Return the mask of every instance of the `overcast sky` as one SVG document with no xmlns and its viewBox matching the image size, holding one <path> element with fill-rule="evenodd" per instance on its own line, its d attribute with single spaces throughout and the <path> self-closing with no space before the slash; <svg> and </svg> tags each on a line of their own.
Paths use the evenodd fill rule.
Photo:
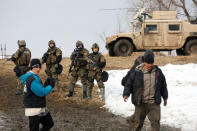
<svg viewBox="0 0 197 131">
<path fill-rule="evenodd" d="M 128 0 L 0 0 L 0 44 L 7 44 L 7 54 L 11 55 L 18 49 L 17 40 L 26 40 L 27 46 L 32 52 L 33 58 L 38 57 L 40 58 L 47 49 L 49 40 L 55 40 L 57 47 L 61 48 L 63 52 L 63 56 L 66 57 L 70 56 L 71 52 L 74 50 L 76 41 L 81 40 L 84 44 L 87 49 L 91 50 L 91 45 L 95 42 L 99 43 L 101 53 L 107 53 L 104 41 L 98 36 L 104 32 L 105 32 L 106 36 L 109 36 L 117 33 L 118 27 L 118 23 L 121 23 L 121 27 L 122 31 L 129 31 L 129 20 L 132 20 L 132 16 L 128 16 L 126 10 L 100 11 L 100 9 L 114 9 L 128 7 Z M 190 5 L 191 0 L 187 0 L 187 5 Z"/>
<path fill-rule="evenodd" d="M 106 53 L 105 47 L 105 43 L 100 38 L 98 34 L 102 34 L 103 31 L 108 35 L 113 35 L 117 30 L 117 17 L 123 21 L 127 19 L 124 11 L 99 11 L 99 9 L 103 9 L 127 7 L 127 0 L 0 0 L 0 44 L 7 44 L 7 54 L 11 54 L 15 52 L 18 47 L 17 40 L 26 40 L 27 46 L 32 52 L 33 58 L 37 57 L 41 57 L 48 47 L 48 40 L 55 40 L 57 47 L 61 48 L 63 52 L 63 56 L 69 56 L 75 47 L 76 40 L 81 40 L 84 44 L 87 49 L 91 49 L 91 45 L 95 42 L 99 43 L 101 48 L 101 52 Z M 126 27 L 129 25 L 125 25 L 125 29 Z"/>
</svg>

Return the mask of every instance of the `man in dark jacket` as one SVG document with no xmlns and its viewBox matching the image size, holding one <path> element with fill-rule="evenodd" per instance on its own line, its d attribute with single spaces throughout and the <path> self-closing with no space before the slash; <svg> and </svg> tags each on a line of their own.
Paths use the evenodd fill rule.
<svg viewBox="0 0 197 131">
<path fill-rule="evenodd" d="M 123 93 L 123 97 L 125 102 L 127 101 L 131 93 L 132 95 L 132 102 L 135 106 L 135 112 L 130 122 L 133 131 L 140 131 L 143 126 L 144 120 L 147 115 L 151 123 L 151 130 L 154 131 L 159 131 L 160 129 L 160 109 L 161 97 L 163 98 L 165 107 L 167 104 L 168 93 L 167 88 L 165 77 L 160 68 L 153 64 L 154 62 L 154 55 L 152 51 L 151 50 L 147 50 L 144 54 L 144 63 L 143 63 L 138 66 L 133 70 L 131 70 L 125 86 L 124 89 Z"/>
<path fill-rule="evenodd" d="M 24 101 L 23 101 L 25 108 L 25 115 L 29 117 L 29 125 L 30 131 L 39 131 L 39 124 L 41 124 L 43 125 L 41 131 L 49 131 L 53 126 L 54 125 L 53 120 L 48 109 L 46 107 L 46 100 L 45 96 L 49 94 L 52 90 L 52 89 L 55 85 L 55 79 L 52 78 L 48 79 L 47 80 L 45 84 L 43 85 L 41 80 L 38 75 L 39 75 L 41 67 L 41 64 L 39 59 L 32 59 L 30 67 L 31 67 L 31 71 L 20 77 L 21 80 L 24 85 L 25 83 L 24 90 Z"/>
</svg>

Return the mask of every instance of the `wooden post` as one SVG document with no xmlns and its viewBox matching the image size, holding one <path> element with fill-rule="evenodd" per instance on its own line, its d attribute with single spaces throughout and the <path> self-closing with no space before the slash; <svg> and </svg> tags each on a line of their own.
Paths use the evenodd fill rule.
<svg viewBox="0 0 197 131">
<path fill-rule="evenodd" d="M 6 43 L 4 46 L 4 58 L 6 58 Z"/>
<path fill-rule="evenodd" d="M 3 48 L 1 43 L 1 54 L 3 60 Z"/>
</svg>

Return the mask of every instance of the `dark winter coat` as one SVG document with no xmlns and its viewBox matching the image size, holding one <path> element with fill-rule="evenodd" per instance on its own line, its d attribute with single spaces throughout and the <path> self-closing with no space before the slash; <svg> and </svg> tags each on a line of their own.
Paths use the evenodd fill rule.
<svg viewBox="0 0 197 131">
<path fill-rule="evenodd" d="M 126 83 L 125 88 L 124 86 L 123 96 L 130 96 L 131 93 L 132 95 L 132 103 L 135 105 L 140 105 L 142 102 L 142 98 L 144 87 L 144 73 L 136 68 L 131 70 L 130 69 L 130 73 Z M 161 102 L 161 96 L 165 101 L 168 97 L 168 93 L 167 86 L 166 82 L 165 77 L 162 72 L 160 68 L 156 66 L 155 65 L 156 70 L 155 77 L 155 94 L 154 99 L 155 97 L 155 102 L 156 104 L 160 104 Z"/>
</svg>

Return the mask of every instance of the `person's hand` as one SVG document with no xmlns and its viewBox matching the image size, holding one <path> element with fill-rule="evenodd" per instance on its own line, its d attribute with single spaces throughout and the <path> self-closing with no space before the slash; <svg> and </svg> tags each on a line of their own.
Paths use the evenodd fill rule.
<svg viewBox="0 0 197 131">
<path fill-rule="evenodd" d="M 125 96 L 123 97 L 125 102 L 127 102 L 128 98 L 128 96 Z"/>
<path fill-rule="evenodd" d="M 44 87 L 48 86 L 50 83 L 50 81 L 48 77 L 44 83 Z"/>
<path fill-rule="evenodd" d="M 167 100 L 164 100 L 164 106 L 168 105 L 167 104 Z"/>
</svg>

